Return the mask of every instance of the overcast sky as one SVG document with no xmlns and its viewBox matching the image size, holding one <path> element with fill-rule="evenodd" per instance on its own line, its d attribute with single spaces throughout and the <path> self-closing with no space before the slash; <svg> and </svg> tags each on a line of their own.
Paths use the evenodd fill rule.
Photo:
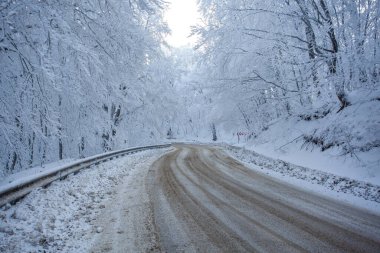
<svg viewBox="0 0 380 253">
<path fill-rule="evenodd" d="M 190 46 L 194 46 L 196 39 L 195 37 L 188 38 L 191 31 L 191 26 L 195 25 L 200 18 L 200 14 L 197 10 L 196 0 L 168 0 L 170 7 L 166 13 L 165 18 L 169 26 L 172 31 L 172 35 L 167 37 L 168 43 L 175 47 L 179 47 L 188 45 Z"/>
</svg>

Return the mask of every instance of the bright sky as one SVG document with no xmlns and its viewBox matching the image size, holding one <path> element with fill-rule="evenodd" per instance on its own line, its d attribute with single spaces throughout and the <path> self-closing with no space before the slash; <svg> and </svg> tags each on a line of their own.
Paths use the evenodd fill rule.
<svg viewBox="0 0 380 253">
<path fill-rule="evenodd" d="M 196 39 L 194 36 L 188 38 L 191 32 L 191 28 L 190 27 L 196 24 L 200 18 L 200 14 L 197 10 L 197 0 L 166 0 L 171 4 L 165 15 L 165 18 L 169 26 L 172 31 L 171 35 L 167 37 L 167 40 L 170 45 L 174 47 L 189 46 L 194 46 Z"/>
</svg>

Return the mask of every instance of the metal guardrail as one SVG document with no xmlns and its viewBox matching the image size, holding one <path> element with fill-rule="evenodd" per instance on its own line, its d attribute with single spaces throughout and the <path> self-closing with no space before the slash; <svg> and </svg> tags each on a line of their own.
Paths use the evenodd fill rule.
<svg viewBox="0 0 380 253">
<path fill-rule="evenodd" d="M 165 144 L 163 145 L 157 145 L 133 148 L 115 151 L 110 152 L 82 159 L 78 161 L 62 167 L 55 171 L 32 178 L 30 180 L 26 180 L 21 183 L 5 189 L 0 191 L 0 207 L 8 203 L 15 202 L 29 193 L 33 190 L 39 187 L 43 187 L 48 185 L 54 181 L 65 178 L 69 175 L 78 173 L 82 169 L 90 167 L 92 165 L 97 165 L 108 160 L 112 160 L 112 159 L 142 151 L 151 149 L 166 148 L 171 146 L 171 144 Z"/>
</svg>

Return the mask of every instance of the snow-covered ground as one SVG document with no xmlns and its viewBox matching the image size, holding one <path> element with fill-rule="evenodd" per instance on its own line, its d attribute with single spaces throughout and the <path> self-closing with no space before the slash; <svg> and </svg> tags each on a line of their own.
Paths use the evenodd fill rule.
<svg viewBox="0 0 380 253">
<path fill-rule="evenodd" d="M 14 205 L 6 205 L 0 209 L 0 252 L 80 252 L 87 251 L 100 239 L 96 235 L 103 232 L 103 227 L 99 226 L 97 219 L 105 208 L 115 197 L 117 186 L 122 184 L 143 168 L 149 168 L 150 164 L 166 151 L 166 149 L 146 151 L 130 155 L 117 159 L 83 170 L 76 175 L 70 175 L 65 180 L 53 182 L 48 188 L 38 188 Z M 127 202 L 136 202 L 135 198 L 141 198 L 139 194 L 134 194 Z M 131 228 L 125 227 L 126 232 Z M 130 190 L 134 191 L 131 185 Z M 129 190 L 128 186 L 125 190 Z"/>
<path fill-rule="evenodd" d="M 0 180 L 0 191 L 7 189 L 8 189 L 13 186 L 18 185 L 25 181 L 32 180 L 37 177 L 45 175 L 61 169 L 62 167 L 66 166 L 75 162 L 74 159 L 64 159 L 58 161 L 43 165 L 31 168 L 12 174 L 9 175 L 5 177 Z"/>
<path fill-rule="evenodd" d="M 298 114 L 284 116 L 270 122 L 258 132 L 248 132 L 253 134 L 251 138 L 246 135 L 240 136 L 239 140 L 235 130 L 231 128 L 222 128 L 218 130 L 218 141 L 240 148 L 229 148 L 230 154 L 241 160 L 256 169 L 280 178 L 291 183 L 338 198 L 359 206 L 366 207 L 379 212 L 380 192 L 380 90 L 361 89 L 348 94 L 350 105 L 340 111 L 338 103 L 326 104 L 318 109 L 310 110 L 304 109 Z M 211 133 L 208 133 L 208 141 L 211 141 Z"/>
<path fill-rule="evenodd" d="M 63 170 L 68 167 L 82 163 L 87 162 L 92 159 L 101 157 L 105 155 L 110 155 L 120 151 L 116 150 L 114 151 L 110 151 L 106 153 L 102 153 L 98 154 L 88 157 L 79 159 L 75 159 L 69 158 L 35 167 L 23 170 L 19 172 L 8 175 L 0 180 L 0 192 L 3 192 L 26 183 L 28 183 L 40 178 L 44 177 Z M 129 150 L 131 150 L 140 147 L 133 147 L 135 148 L 130 147 Z"/>
<path fill-rule="evenodd" d="M 380 185 L 380 105 L 379 101 L 380 93 L 369 90 L 361 90 L 350 94 L 351 105 L 338 113 L 339 105 L 327 105 L 315 111 L 305 111 L 300 114 L 281 118 L 269 123 L 266 129 L 249 140 L 242 136 L 239 143 L 236 135 L 222 133 L 222 140 L 230 144 L 247 148 L 263 155 L 313 169 L 374 184 Z"/>
<path fill-rule="evenodd" d="M 226 145 L 222 145 L 225 150 L 232 156 L 254 170 L 261 172 L 304 189 L 348 203 L 355 206 L 369 210 L 380 215 L 380 186 L 348 177 L 338 176 L 338 175 L 323 171 L 300 166 L 278 159 L 274 159 L 244 148 Z"/>
</svg>

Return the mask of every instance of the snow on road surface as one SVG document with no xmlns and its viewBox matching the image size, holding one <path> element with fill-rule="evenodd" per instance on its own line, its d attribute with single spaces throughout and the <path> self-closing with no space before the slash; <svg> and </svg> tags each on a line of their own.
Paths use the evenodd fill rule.
<svg viewBox="0 0 380 253">
<path fill-rule="evenodd" d="M 380 252 L 380 219 L 378 215 L 342 202 L 307 191 L 248 167 L 230 157 L 222 148 L 203 145 L 193 145 L 177 144 L 171 149 L 146 151 L 110 161 L 83 171 L 64 180 L 53 182 L 49 187 L 37 189 L 13 206 L 9 205 L 0 209 L 0 252 L 205 252 Z M 278 166 L 266 159 L 264 166 Z"/>
<path fill-rule="evenodd" d="M 53 182 L 49 187 L 35 190 L 13 206 L 8 205 L 0 209 L 0 252 L 91 252 L 101 252 L 108 249 L 114 252 L 143 252 L 147 249 L 155 248 L 155 238 L 151 232 L 149 223 L 151 218 L 147 204 L 147 196 L 143 189 L 144 185 L 143 179 L 153 161 L 164 153 L 166 149 L 145 151 L 114 160 L 83 170 L 76 175 L 71 175 L 65 180 Z M 145 222 L 146 226 L 133 226 L 134 222 Z M 124 244 L 122 250 L 116 250 L 120 243 Z"/>
<path fill-rule="evenodd" d="M 300 188 L 248 168 L 235 160 L 219 149 L 198 145 L 176 145 L 176 150 L 160 158 L 152 167 L 154 174 L 150 176 L 150 191 L 152 198 L 157 231 L 159 235 L 162 250 L 168 252 L 380 252 L 380 217 L 363 209 L 359 209 L 341 202 L 305 191 Z"/>
</svg>

